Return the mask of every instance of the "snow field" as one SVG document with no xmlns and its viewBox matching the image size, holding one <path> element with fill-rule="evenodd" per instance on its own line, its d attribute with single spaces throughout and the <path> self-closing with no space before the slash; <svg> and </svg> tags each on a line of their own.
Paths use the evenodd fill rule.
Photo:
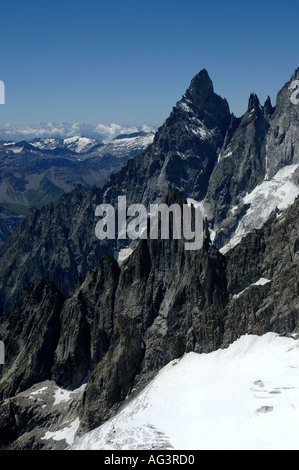
<svg viewBox="0 0 299 470">
<path fill-rule="evenodd" d="M 248 449 L 283 450 L 299 449 L 299 341 L 291 338 L 280 337 L 271 332 L 263 336 L 245 335 L 232 344 L 229 348 L 206 354 L 189 353 L 167 365 L 148 386 L 144 391 L 130 402 L 113 418 L 106 423 L 75 441 L 71 449 L 135 450 L 139 449 L 218 450 L 243 450 Z"/>
</svg>

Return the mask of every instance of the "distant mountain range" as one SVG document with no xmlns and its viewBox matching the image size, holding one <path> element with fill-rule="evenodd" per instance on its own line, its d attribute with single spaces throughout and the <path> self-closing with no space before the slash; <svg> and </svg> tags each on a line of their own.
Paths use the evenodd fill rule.
<svg viewBox="0 0 299 470">
<path fill-rule="evenodd" d="M 49 138 L 35 139 L 30 142 L 22 141 L 16 143 L 12 142 L 0 142 L 0 238 L 1 244 L 16 226 L 32 205 L 39 208 L 50 202 L 55 202 L 61 195 L 74 189 L 76 185 L 81 184 L 87 187 L 103 185 L 112 173 L 120 170 L 127 161 L 140 153 L 153 141 L 154 133 L 137 132 L 130 134 L 122 134 L 111 140 L 99 141 L 98 139 L 76 136 L 65 138 Z"/>
<path fill-rule="evenodd" d="M 15 141 L 13 142 L 25 141 L 29 142 L 35 139 L 60 138 L 61 139 L 71 138 L 74 136 L 84 136 L 93 139 L 93 138 L 101 141 L 106 139 L 111 140 L 121 134 L 130 134 L 138 132 L 153 132 L 157 128 L 146 125 L 138 126 L 125 126 L 115 123 L 108 124 L 70 123 L 62 122 L 64 123 L 48 122 L 32 125 L 16 125 L 8 123 L 0 125 L 0 140 L 7 141 Z"/>
</svg>

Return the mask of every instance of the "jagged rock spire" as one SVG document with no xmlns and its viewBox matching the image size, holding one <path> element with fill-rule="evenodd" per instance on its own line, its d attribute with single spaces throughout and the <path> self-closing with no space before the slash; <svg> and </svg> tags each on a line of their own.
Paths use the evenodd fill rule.
<svg viewBox="0 0 299 470">
<path fill-rule="evenodd" d="M 206 69 L 203 69 L 192 79 L 189 87 L 186 93 L 187 98 L 191 99 L 198 108 L 202 108 L 206 103 L 207 98 L 214 93 L 213 84 L 210 78 Z"/>
<path fill-rule="evenodd" d="M 258 109 L 260 105 L 260 102 L 257 95 L 255 93 L 251 93 L 250 98 L 249 96 L 248 107 L 248 112 L 249 112 L 255 109 Z"/>
<path fill-rule="evenodd" d="M 272 106 L 271 100 L 269 96 L 268 96 L 264 104 L 264 112 L 265 118 L 270 118 L 274 112 L 275 108 L 275 107 Z"/>
<path fill-rule="evenodd" d="M 226 130 L 229 124 L 231 116 L 227 100 L 221 97 L 214 92 L 213 84 L 206 69 L 203 69 L 192 79 L 190 85 L 185 94 L 184 97 L 195 105 L 197 109 L 202 115 L 204 119 L 210 118 L 211 122 L 208 127 L 217 125 Z"/>
</svg>

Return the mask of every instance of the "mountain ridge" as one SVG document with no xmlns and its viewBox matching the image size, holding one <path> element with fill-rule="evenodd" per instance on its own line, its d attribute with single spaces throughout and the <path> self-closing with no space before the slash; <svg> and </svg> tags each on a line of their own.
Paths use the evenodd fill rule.
<svg viewBox="0 0 299 470">
<path fill-rule="evenodd" d="M 95 186 L 102 186 L 113 172 L 119 171 L 129 158 L 133 158 L 149 145 L 153 139 L 154 133 L 136 132 L 132 134 L 126 134 L 126 138 L 102 142 L 98 140 L 75 136 L 64 139 L 53 138 L 35 139 L 29 143 L 25 141 L 0 143 L 0 167 L 1 171 L 0 184 L 0 205 L 6 211 L 2 221 L 3 228 L 0 232 L 2 245 L 8 235 L 12 233 L 11 226 L 15 228 L 31 206 L 39 208 L 51 202 L 55 203 L 61 195 L 72 190 L 79 184 L 89 187 Z M 9 210 L 11 219 L 6 216 Z M 13 220 L 13 225 L 9 219 Z"/>
<path fill-rule="evenodd" d="M 269 125 L 259 104 L 254 110 L 248 110 L 241 119 L 236 119 L 229 111 L 227 102 L 214 93 L 211 81 L 206 71 L 201 71 L 191 83 L 191 92 L 187 91 L 173 109 L 170 115 L 156 133 L 152 144 L 144 151 L 124 166 L 119 172 L 111 176 L 101 190 L 91 190 L 84 193 L 87 200 L 83 202 L 83 206 L 88 207 L 88 216 L 84 216 L 86 225 L 84 230 L 77 215 L 70 210 L 68 215 L 74 222 L 60 221 L 63 227 L 65 252 L 69 260 L 56 262 L 75 267 L 65 273 L 63 294 L 66 295 L 77 277 L 85 274 L 90 266 L 94 268 L 98 253 L 112 252 L 112 243 L 108 243 L 109 248 L 95 248 L 99 243 L 94 234 L 95 220 L 94 216 L 95 204 L 106 202 L 116 206 L 118 196 L 126 194 L 128 204 L 141 203 L 146 206 L 150 203 L 161 201 L 171 188 L 178 188 L 183 197 L 202 201 L 202 207 L 211 227 L 217 234 L 215 241 L 219 248 L 229 241 L 248 208 L 242 201 L 242 195 L 249 191 L 264 178 L 266 163 L 266 141 L 265 136 Z M 8 271 L 4 270 L 0 275 L 1 305 L 12 306 L 13 299 L 7 303 L 5 291 L 16 283 L 20 286 L 12 288 L 16 297 L 20 294 L 29 280 L 27 275 L 17 281 L 7 278 Z M 0 252 L 0 258 L 4 260 L 4 266 L 15 263 L 19 265 L 13 252 L 21 253 L 23 247 L 17 248 L 19 232 L 16 232 Z M 298 112 L 290 100 L 290 91 L 287 83 L 280 94 L 281 106 L 292 111 L 291 117 L 296 118 Z M 45 275 L 47 280 L 55 280 L 57 270 L 46 272 L 38 263 L 35 268 L 32 263 L 32 276 Z M 204 82 L 205 92 L 201 95 L 199 107 L 188 99 L 199 86 L 200 80 Z M 201 105 L 205 99 L 210 112 L 215 102 L 220 105 L 218 119 L 214 119 Z M 47 225 L 52 210 L 51 206 L 40 212 L 43 222 Z M 33 230 L 31 234 L 31 242 L 42 249 L 40 235 Z M 82 192 L 79 188 L 77 196 L 75 190 L 71 199 L 76 200 L 75 206 L 79 208 Z M 218 161 L 220 152 L 231 147 L 232 154 Z M 55 206 L 54 212 L 64 211 L 64 197 Z M 276 123 L 275 116 L 282 113 L 276 106 L 270 121 Z M 252 95 L 249 99 L 249 107 L 258 99 Z M 229 213 L 235 205 L 239 209 L 233 214 Z M 74 243 L 73 238 L 78 239 L 79 233 L 82 240 Z M 235 153 L 240 162 L 236 165 L 234 158 Z M 70 225 L 74 230 L 74 236 L 69 230 Z M 61 280 L 57 285 L 62 288 Z M 15 245 L 12 252 L 9 247 Z M 75 220 L 79 225 L 75 227 Z"/>
<path fill-rule="evenodd" d="M 202 71 L 191 82 L 190 86 L 155 135 L 153 143 L 136 158 L 131 160 L 101 188 L 85 188 L 81 186 L 60 198 L 58 203 L 32 210 L 21 226 L 8 239 L 0 255 L 4 268 L 0 274 L 0 299 L 4 313 L 0 318 L 0 336 L 8 343 L 11 362 L 2 368 L 0 384 L 3 400 L 0 406 L 2 429 L 11 429 L 10 436 L 0 443 L 3 448 L 55 448 L 55 443 L 45 438 L 45 433 L 59 425 L 54 410 L 47 407 L 48 419 L 30 403 L 32 390 L 26 394 L 24 388 L 49 381 L 72 392 L 85 383 L 73 411 L 66 405 L 63 413 L 78 421 L 77 434 L 81 434 L 102 424 L 114 415 L 127 398 L 139 393 L 166 364 L 188 352 L 205 353 L 227 347 L 243 334 L 262 335 L 270 331 L 285 336 L 298 334 L 299 239 L 299 205 L 297 179 L 297 109 L 291 99 L 290 80 L 281 90 L 278 104 L 273 108 L 269 99 L 261 106 L 256 95 L 250 95 L 246 113 L 239 119 L 230 114 L 227 102 L 215 94 L 207 71 Z M 114 240 L 99 241 L 95 235 L 95 207 L 103 202 L 115 204 L 118 196 L 125 194 L 129 204 L 161 202 L 185 204 L 192 197 L 206 211 L 204 243 L 200 250 L 184 251 L 184 240 L 141 239 L 120 266 L 112 255 L 117 247 Z M 54 333 L 48 338 L 50 371 L 42 368 L 44 344 L 42 337 L 34 336 L 39 324 L 46 328 L 46 317 Z M 223 254 L 220 249 L 236 234 L 236 227 L 253 214 L 253 219 L 236 244 Z M 282 209 L 273 207 L 261 214 L 261 226 L 257 228 L 256 214 L 265 210 L 266 197 L 281 197 Z M 22 312 L 21 333 L 8 339 Z M 36 366 L 26 369 L 26 355 L 32 353 Z M 27 342 L 26 331 L 32 331 L 34 346 Z M 269 162 L 270 155 L 267 144 L 273 145 L 273 160 Z M 35 427 L 42 422 L 42 432 Z M 28 425 L 27 416 L 34 416 Z M 67 447 L 65 441 L 57 446 Z M 291 183 L 291 197 L 287 198 Z M 212 112 L 216 102 L 217 113 Z M 21 419 L 15 420 L 15 411 Z"/>
</svg>

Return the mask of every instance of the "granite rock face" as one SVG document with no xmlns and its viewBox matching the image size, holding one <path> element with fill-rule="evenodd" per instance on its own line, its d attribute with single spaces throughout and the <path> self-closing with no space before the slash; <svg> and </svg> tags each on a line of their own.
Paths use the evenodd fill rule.
<svg viewBox="0 0 299 470">
<path fill-rule="evenodd" d="M 219 154 L 218 161 L 210 178 L 207 192 L 205 198 L 205 205 L 207 212 L 212 215 L 213 222 L 216 226 L 221 225 L 228 216 L 230 208 L 238 203 L 239 197 L 251 191 L 259 184 L 263 181 L 266 169 L 266 137 L 269 127 L 263 108 L 261 107 L 257 96 L 253 94 L 249 97 L 248 109 L 242 118 L 238 120 L 233 116 L 230 125 L 230 129 L 227 134 L 225 143 Z"/>
<path fill-rule="evenodd" d="M 252 191 L 264 181 L 269 181 L 274 178 L 278 171 L 289 165 L 298 165 L 299 110 L 298 103 L 295 99 L 298 86 L 299 69 L 297 69 L 291 78 L 278 93 L 275 107 L 272 106 L 269 96 L 262 107 L 257 96 L 252 93 L 249 99 L 247 111 L 241 118 L 236 119 L 233 115 L 222 147 L 219 152 L 219 158 L 211 176 L 203 204 L 211 226 L 216 232 L 217 246 L 221 247 L 227 243 L 231 237 L 239 222 L 250 207 L 243 203 L 244 196 Z M 290 181 L 298 186 L 299 170 L 295 169 Z"/>
<path fill-rule="evenodd" d="M 75 433 L 78 427 L 79 421 L 77 417 L 79 409 L 81 405 L 83 391 L 80 389 L 74 392 L 69 392 L 61 389 L 56 385 L 54 381 L 47 380 L 36 384 L 25 391 L 18 394 L 1 402 L 0 411 L 1 432 L 0 437 L 0 449 L 19 450 L 63 450 L 67 448 L 69 444 L 67 440 L 67 432 Z M 57 431 L 61 433 L 64 437 L 59 440 L 55 439 Z"/>
<path fill-rule="evenodd" d="M 68 295 L 70 290 L 87 272 L 90 267 L 94 267 L 102 255 L 106 252 L 113 254 L 113 244 L 110 248 L 104 243 L 100 244 L 95 235 L 95 222 L 94 209 L 101 201 L 99 197 L 100 190 L 96 188 L 90 190 L 78 185 L 75 191 L 62 196 L 57 206 L 51 204 L 39 210 L 32 208 L 25 220 L 7 240 L 0 253 L 2 269 L 0 275 L 0 302 L 2 311 L 9 311 L 13 306 L 28 284 L 40 277 L 49 282 L 54 281 L 56 286 L 64 295 Z"/>
<path fill-rule="evenodd" d="M 109 349 L 111 339 L 114 329 L 114 307 L 116 291 L 120 274 L 120 269 L 117 263 L 112 257 L 105 255 L 99 262 L 95 270 L 89 271 L 82 283 L 66 301 L 61 312 L 61 332 L 55 353 L 51 377 L 60 385 L 69 388 L 76 388 L 84 381 Z"/>
<path fill-rule="evenodd" d="M 177 102 L 170 115 L 156 133 L 153 143 L 145 152 L 130 162 L 118 173 L 112 176 L 109 183 L 106 187 L 105 198 L 108 202 L 113 201 L 113 195 L 126 193 L 129 203 L 139 202 L 147 205 L 156 201 L 164 199 L 169 190 L 175 188 L 179 189 L 183 197 L 193 197 L 200 200 L 204 197 L 209 179 L 217 159 L 217 151 L 223 144 L 226 132 L 230 122 L 230 113 L 227 101 L 216 94 L 214 91 L 212 82 L 206 70 L 202 70 L 193 79 L 181 100 Z"/>
<path fill-rule="evenodd" d="M 1 365 L 0 394 L 1 398 L 14 395 L 50 377 L 54 354 L 60 333 L 60 315 L 65 299 L 63 295 L 59 292 L 54 283 L 47 283 L 41 279 L 37 279 L 27 289 L 15 305 L 14 309 L 8 314 L 3 315 L 0 319 L 1 323 L 1 338 L 5 345 L 5 352 L 6 360 L 5 364 Z"/>
<path fill-rule="evenodd" d="M 267 178 L 269 179 L 281 168 L 286 165 L 295 164 L 299 163 L 299 137 L 298 133 L 299 121 L 299 109 L 296 90 L 298 91 L 299 68 L 297 68 L 291 78 L 278 93 L 275 109 L 271 117 L 269 135 L 267 139 Z"/>
</svg>

